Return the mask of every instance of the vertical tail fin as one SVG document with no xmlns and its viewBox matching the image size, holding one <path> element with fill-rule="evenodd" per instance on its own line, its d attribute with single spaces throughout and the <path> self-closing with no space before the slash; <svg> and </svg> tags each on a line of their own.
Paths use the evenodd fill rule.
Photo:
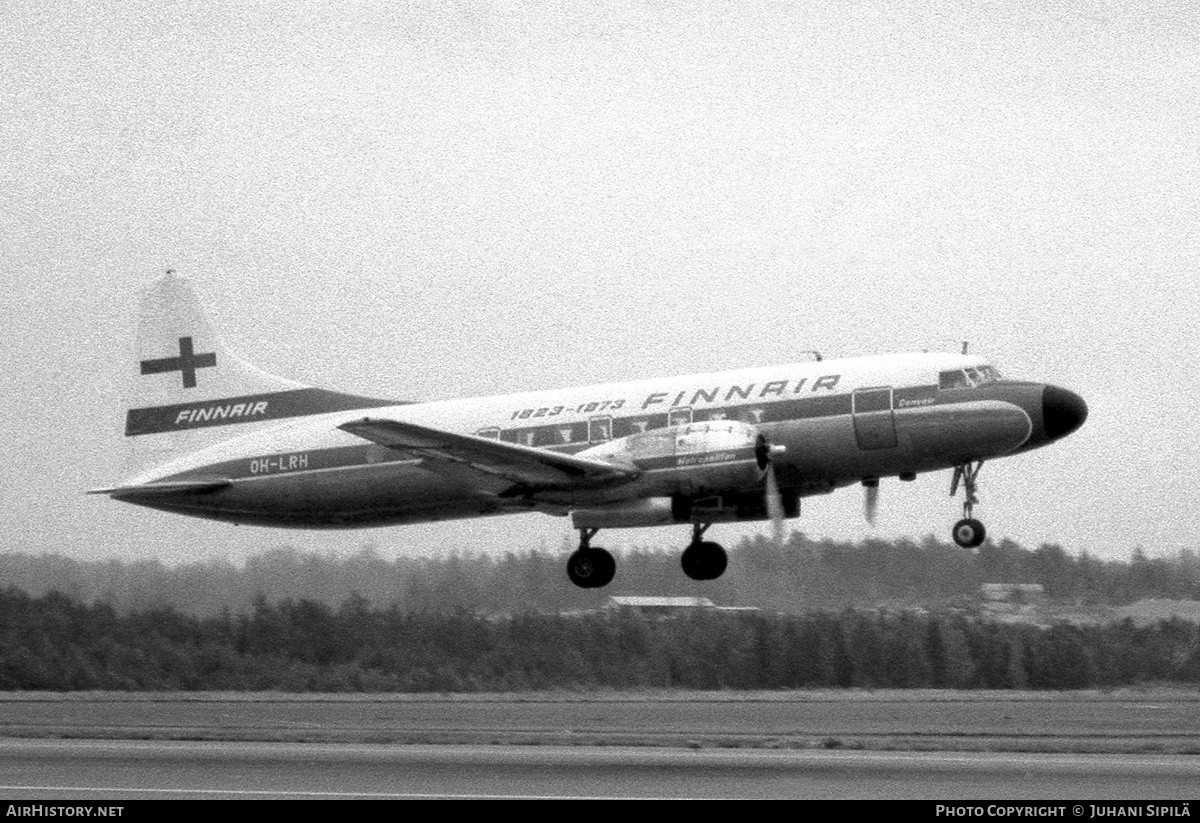
<svg viewBox="0 0 1200 823">
<path fill-rule="evenodd" d="M 229 435 L 222 426 L 263 423 L 285 418 L 347 410 L 397 405 L 396 401 L 368 398 L 328 391 L 269 374 L 230 353 L 213 330 L 189 281 L 170 271 L 144 291 L 139 319 L 136 360 L 130 373 L 125 434 L 132 446 L 127 475 L 141 471 L 151 465 L 208 445 Z"/>
<path fill-rule="evenodd" d="M 213 330 L 190 283 L 170 270 L 143 293 L 138 330 L 138 370 L 132 392 L 128 434 L 140 434 L 141 417 L 132 412 L 233 397 L 303 389 L 303 384 L 269 374 L 232 355 Z"/>
</svg>

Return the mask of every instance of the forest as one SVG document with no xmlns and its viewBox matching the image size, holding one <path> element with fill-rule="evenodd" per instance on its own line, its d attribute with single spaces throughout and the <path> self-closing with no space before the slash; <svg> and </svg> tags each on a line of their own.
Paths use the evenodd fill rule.
<svg viewBox="0 0 1200 823">
<path fill-rule="evenodd" d="M 680 574 L 676 552 L 637 550 L 622 555 L 617 580 L 602 592 L 578 590 L 564 576 L 566 550 L 489 557 L 451 551 L 435 559 L 385 559 L 369 548 L 344 559 L 279 549 L 250 559 L 244 564 L 202 563 L 168 567 L 155 562 L 87 561 L 18 553 L 0 554 L 0 573 L 8 587 L 0 592 L 0 690 L 225 690 L 455 692 L 563 689 L 774 689 L 807 687 L 1061 689 L 1200 682 L 1200 625 L 1176 619 L 1140 627 L 1130 621 L 1042 627 L 983 619 L 973 608 L 981 582 L 1042 583 L 1051 602 L 1081 605 L 1126 603 L 1144 597 L 1200 599 L 1200 564 L 1191 552 L 1155 559 L 1136 549 L 1128 561 L 1101 561 L 1047 544 L 1030 551 L 1012 542 L 986 543 L 974 554 L 938 541 L 814 542 L 795 532 L 783 546 L 758 537 L 733 547 L 729 571 L 721 580 L 695 584 Z M 671 619 L 601 608 L 610 594 L 701 594 L 721 604 L 754 607 L 754 611 L 703 611 Z"/>
<path fill-rule="evenodd" d="M 311 600 L 257 601 L 248 613 L 199 618 L 168 608 L 119 614 L 108 604 L 83 605 L 55 592 L 35 598 L 12 588 L 0 593 L 0 690 L 262 690 L 300 692 L 451 692 L 616 689 L 772 689 L 816 687 L 1010 689 L 1064 689 L 1200 682 L 1200 625 L 1175 619 L 1144 628 L 1127 621 L 1086 627 L 1062 623 L 1049 628 L 981 620 L 954 613 L 851 609 L 801 614 L 704 611 L 665 620 L 611 609 L 567 615 L 529 612 L 490 618 L 461 611 L 410 611 L 372 608 L 362 598 L 352 597 L 335 609 Z"/>
<path fill-rule="evenodd" d="M 0 585 L 16 587 L 34 596 L 55 591 L 82 603 L 104 603 L 120 613 L 168 608 L 199 617 L 247 613 L 257 601 L 310 600 L 335 609 L 353 596 L 376 608 L 398 608 L 403 611 L 459 610 L 486 615 L 595 609 L 613 595 L 699 595 L 725 606 L 755 607 L 765 611 L 790 613 L 849 608 L 902 607 L 942 608 L 976 598 L 984 582 L 1040 583 L 1053 603 L 1084 605 L 1122 605 L 1147 597 L 1200 600 L 1200 558 L 1186 550 L 1173 557 L 1152 557 L 1135 548 L 1129 560 L 1099 560 L 1085 553 L 1076 556 L 1051 543 L 1029 550 L 1012 541 L 986 542 L 974 552 L 928 536 L 922 542 L 870 540 L 855 542 L 814 541 L 794 531 L 782 544 L 762 537 L 748 538 L 730 547 L 729 570 L 717 581 L 695 582 L 681 574 L 678 549 L 641 548 L 619 554 L 616 579 L 602 590 L 581 590 L 570 584 L 564 571 L 570 544 L 553 551 L 512 552 L 501 555 L 475 554 L 448 547 L 432 558 L 386 558 L 370 546 L 348 556 L 323 555 L 279 548 L 249 558 L 239 565 L 228 561 L 165 565 L 156 560 L 79 561 L 55 555 L 0 551 Z"/>
</svg>

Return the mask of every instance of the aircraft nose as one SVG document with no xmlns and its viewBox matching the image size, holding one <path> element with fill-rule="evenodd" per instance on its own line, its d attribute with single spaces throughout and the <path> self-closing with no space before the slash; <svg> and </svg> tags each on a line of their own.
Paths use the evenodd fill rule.
<svg viewBox="0 0 1200 823">
<path fill-rule="evenodd" d="M 1043 390 L 1042 407 L 1044 426 L 1047 437 L 1052 440 L 1057 440 L 1073 432 L 1083 425 L 1088 415 L 1088 406 L 1081 396 L 1068 390 L 1047 384 Z"/>
</svg>

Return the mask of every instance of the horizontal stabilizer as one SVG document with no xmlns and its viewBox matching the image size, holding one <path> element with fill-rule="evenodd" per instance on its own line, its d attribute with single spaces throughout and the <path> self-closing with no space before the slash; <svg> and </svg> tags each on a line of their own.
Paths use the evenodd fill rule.
<svg viewBox="0 0 1200 823">
<path fill-rule="evenodd" d="M 455 434 L 414 424 L 385 419 L 364 419 L 343 424 L 337 428 L 380 445 L 431 460 L 459 464 L 489 475 L 497 476 L 529 488 L 563 488 L 573 486 L 592 486 L 635 479 L 641 473 L 636 469 L 491 439 Z"/>
<path fill-rule="evenodd" d="M 189 492 L 193 493 L 215 491 L 230 486 L 231 480 L 224 478 L 201 479 L 157 482 L 144 484 L 110 487 L 89 490 L 87 494 L 107 494 L 116 498 L 132 496 L 139 496 Z"/>
</svg>

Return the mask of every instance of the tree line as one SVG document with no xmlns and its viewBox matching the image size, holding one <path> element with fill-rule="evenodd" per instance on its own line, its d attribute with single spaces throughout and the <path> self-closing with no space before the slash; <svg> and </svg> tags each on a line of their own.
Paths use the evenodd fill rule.
<svg viewBox="0 0 1200 823">
<path fill-rule="evenodd" d="M 929 536 L 922 542 L 870 540 L 856 542 L 814 541 L 797 531 L 781 544 L 761 537 L 744 539 L 730 549 L 730 568 L 720 580 L 697 583 L 686 578 L 679 569 L 679 551 L 644 548 L 620 554 L 615 581 L 603 590 L 581 590 L 567 582 L 565 560 L 572 547 L 498 555 L 476 554 L 450 549 L 431 559 L 385 558 L 371 547 L 343 558 L 279 548 L 247 559 L 242 565 L 222 560 L 169 566 L 155 560 L 82 561 L 51 555 L 0 552 L 0 585 L 14 585 L 35 596 L 56 591 L 83 603 L 105 603 L 119 613 L 169 608 L 201 617 L 249 611 L 260 595 L 274 603 L 291 597 L 335 608 L 354 595 L 376 609 L 397 606 L 403 611 L 456 610 L 492 614 L 598 608 L 613 594 L 702 595 L 722 605 L 750 606 L 788 613 L 885 605 L 938 607 L 976 596 L 982 582 L 1041 583 L 1052 602 L 1119 605 L 1147 597 L 1200 600 L 1200 558 L 1186 550 L 1173 557 L 1149 557 L 1138 548 L 1127 561 L 1100 560 L 1085 553 L 1074 557 L 1053 543 L 1029 550 L 1011 541 L 987 542 L 974 553 Z"/>
<path fill-rule="evenodd" d="M 461 692 L 563 689 L 772 689 L 818 687 L 905 688 L 1072 689 L 1155 683 L 1200 683 L 1200 625 L 1176 619 L 1141 628 L 1129 621 L 1101 626 L 1057 625 L 1049 629 L 976 620 L 954 613 L 924 613 L 906 610 L 850 610 L 796 614 L 708 611 L 664 620 L 616 610 L 567 615 L 525 612 L 497 619 L 458 611 L 407 611 L 398 607 L 376 608 L 353 596 L 335 608 L 308 599 L 257 600 L 247 613 L 196 617 L 168 607 L 120 614 L 110 604 L 84 604 L 57 593 L 35 597 L 11 587 L 0 593 L 0 690 L 263 690 L 338 692 Z"/>
</svg>

